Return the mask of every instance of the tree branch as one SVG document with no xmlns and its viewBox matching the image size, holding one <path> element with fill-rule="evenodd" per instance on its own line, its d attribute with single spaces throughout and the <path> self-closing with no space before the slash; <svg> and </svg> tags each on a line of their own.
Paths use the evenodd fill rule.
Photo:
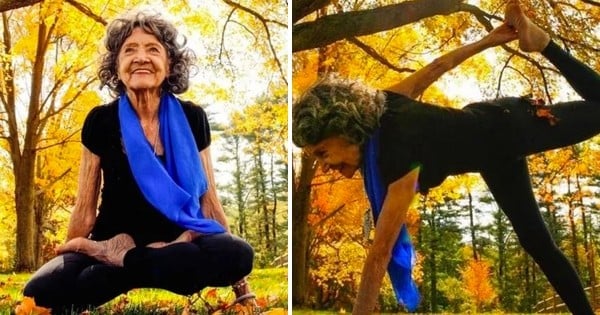
<svg viewBox="0 0 600 315">
<path fill-rule="evenodd" d="M 600 6 L 600 2 L 589 0 L 580 0 L 583 2 L 587 4 L 589 4 L 595 6 Z"/>
<path fill-rule="evenodd" d="M 296 23 L 298 21 L 311 13 L 316 11 L 330 4 L 332 0 L 293 0 L 292 3 L 292 23 Z"/>
<path fill-rule="evenodd" d="M 42 0 L 0 0 L 0 12 L 4 12 L 24 7 L 30 6 L 37 3 L 42 2 Z"/>
<path fill-rule="evenodd" d="M 266 33 L 267 41 L 271 52 L 280 72 L 281 77 L 287 86 L 286 70 L 283 66 L 279 59 L 276 51 L 272 43 L 270 30 L 267 23 L 270 22 L 283 27 L 287 27 L 286 25 L 277 21 L 267 19 L 257 12 L 247 7 L 241 5 L 237 3 L 230 0 L 222 0 L 227 4 L 233 7 L 241 10 L 248 13 L 253 16 L 261 22 Z"/>
<path fill-rule="evenodd" d="M 107 22 L 101 17 L 96 14 L 84 4 L 77 2 L 73 0 L 66 0 L 64 1 L 68 3 L 87 16 L 91 18 L 97 22 L 105 26 L 107 25 Z"/>
<path fill-rule="evenodd" d="M 0 0 L 0 12 L 3 12 L 12 10 L 33 5 L 43 1 L 41 0 Z M 103 25 L 108 25 L 105 19 L 94 13 L 85 5 L 74 0 L 64 0 L 68 3 L 84 14 Z"/>
<path fill-rule="evenodd" d="M 347 40 L 361 49 L 370 56 L 382 64 L 399 73 L 411 72 L 415 72 L 416 70 L 409 68 L 399 68 L 393 64 L 383 56 L 381 55 L 371 47 L 362 42 L 354 37 L 352 37 L 347 39 Z"/>
<path fill-rule="evenodd" d="M 367 10 L 346 12 L 322 17 L 314 21 L 301 23 L 294 25 L 292 31 L 292 51 L 296 52 L 325 46 L 336 41 L 353 37 L 372 34 L 416 22 L 424 18 L 440 15 L 447 15 L 459 11 L 462 0 L 413 0 Z"/>
<path fill-rule="evenodd" d="M 284 28 L 288 28 L 286 24 L 278 21 L 264 18 L 262 15 L 255 11 L 249 8 L 237 3 L 230 0 L 224 0 L 222 1 L 233 7 L 241 10 L 246 12 L 250 14 L 261 21 L 262 23 L 266 25 L 268 23 L 273 23 Z"/>
</svg>

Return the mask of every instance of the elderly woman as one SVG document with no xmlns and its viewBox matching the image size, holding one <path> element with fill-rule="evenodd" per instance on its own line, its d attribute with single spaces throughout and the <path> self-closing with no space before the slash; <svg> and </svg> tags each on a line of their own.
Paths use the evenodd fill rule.
<svg viewBox="0 0 600 315">
<path fill-rule="evenodd" d="M 55 314 L 98 306 L 133 288 L 163 288 L 179 294 L 191 294 L 209 286 L 232 286 L 238 298 L 248 297 L 248 288 L 243 278 L 252 271 L 253 250 L 248 243 L 229 233 L 228 223 L 216 193 L 210 153 L 210 132 L 206 112 L 192 102 L 180 100 L 173 95 L 187 91 L 194 54 L 185 46 L 185 40 L 171 24 L 157 15 L 138 13 L 114 21 L 108 26 L 105 44 L 107 50 L 99 70 L 100 79 L 117 97 L 113 102 L 93 108 L 84 122 L 81 137 L 83 145 L 77 198 L 68 229 L 68 242 L 57 249 L 59 255 L 40 268 L 25 286 L 23 295 L 35 298 L 37 305 L 51 308 Z"/>
<path fill-rule="evenodd" d="M 401 230 L 409 204 L 416 192 L 426 193 L 429 189 L 438 185 L 448 176 L 468 172 L 480 172 L 499 205 L 511 222 L 521 244 L 541 268 L 570 311 L 575 314 L 593 314 L 576 271 L 556 245 L 545 225 L 533 194 L 525 156 L 578 143 L 600 132 L 600 77 L 584 64 L 574 59 L 550 40 L 550 36 L 524 15 L 516 1 L 508 1 L 504 25 L 487 36 L 496 38 L 509 27 L 518 39 L 522 51 L 539 52 L 555 65 L 584 100 L 558 104 L 543 108 L 525 98 L 503 98 L 469 105 L 462 109 L 446 108 L 413 100 L 414 95 L 428 84 L 418 86 L 419 78 L 410 78 L 384 92 L 372 90 L 355 83 L 333 78 L 319 82 L 296 100 L 293 110 L 293 142 L 317 160 L 325 171 L 332 169 L 350 178 L 360 169 L 371 205 L 378 219 L 375 230 L 375 238 L 365 263 L 354 314 L 367 314 L 372 311 L 385 269 L 389 271 L 397 296 L 411 311 L 417 308 L 419 301 L 416 285 L 410 278 L 412 251 L 405 228 Z M 452 67 L 474 53 L 490 46 L 490 39 L 478 43 L 441 60 Z M 502 40 L 493 40 L 494 44 L 501 44 Z"/>
</svg>

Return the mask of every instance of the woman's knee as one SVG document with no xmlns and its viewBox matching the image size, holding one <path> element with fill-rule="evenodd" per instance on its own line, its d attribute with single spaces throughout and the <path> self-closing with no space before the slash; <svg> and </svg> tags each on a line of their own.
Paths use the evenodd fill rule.
<svg viewBox="0 0 600 315">
<path fill-rule="evenodd" d="M 236 273 L 240 279 L 248 274 L 252 271 L 254 258 L 254 251 L 252 247 L 249 243 L 242 239 L 236 236 L 232 236 L 233 241 L 232 252 L 233 259 L 236 263 L 234 268 Z"/>
<path fill-rule="evenodd" d="M 64 288 L 61 288 L 59 284 L 55 281 L 54 277 L 48 274 L 36 274 L 27 282 L 23 290 L 23 296 L 30 297 L 35 300 L 36 305 L 55 309 L 57 301 L 60 305 L 63 299 L 60 292 L 68 291 Z"/>
<path fill-rule="evenodd" d="M 556 254 L 561 252 L 552 238 L 547 229 L 543 228 L 544 229 L 528 229 L 527 232 L 518 234 L 519 236 L 519 241 L 524 250 L 528 253 L 535 259 L 543 258 L 543 256 Z"/>
<path fill-rule="evenodd" d="M 34 298 L 37 305 L 56 308 L 58 304 L 62 305 L 68 299 L 74 299 L 78 292 L 73 292 L 74 283 L 80 271 L 94 261 L 85 255 L 76 253 L 66 253 L 66 254 L 58 256 L 49 261 L 34 273 L 23 289 L 23 295 Z"/>
</svg>

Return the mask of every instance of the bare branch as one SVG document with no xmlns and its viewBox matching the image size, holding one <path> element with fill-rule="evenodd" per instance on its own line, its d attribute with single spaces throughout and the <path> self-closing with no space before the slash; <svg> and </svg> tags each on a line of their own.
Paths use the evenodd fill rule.
<svg viewBox="0 0 600 315">
<path fill-rule="evenodd" d="M 68 168 L 60 175 L 55 178 L 49 183 L 43 187 L 39 189 L 38 189 L 33 193 L 37 196 L 43 193 L 47 190 L 51 188 L 53 185 L 59 181 L 68 174 L 71 170 L 71 168 Z"/>
<path fill-rule="evenodd" d="M 270 30 L 267 24 L 268 22 L 272 22 L 277 24 L 283 27 L 288 27 L 284 24 L 271 20 L 266 19 L 261 15 L 255 11 L 251 9 L 234 2 L 230 0 L 222 0 L 227 4 L 233 7 L 241 10 L 250 14 L 260 21 L 262 24 L 267 36 L 267 41 L 272 54 L 280 72 L 281 77 L 287 86 L 288 84 L 286 74 L 286 69 L 284 68 L 277 55 L 277 53 L 272 43 Z"/>
<path fill-rule="evenodd" d="M 402 68 L 398 67 L 393 64 L 383 56 L 381 55 L 371 47 L 362 42 L 353 36 L 352 38 L 346 39 L 361 49 L 370 56 L 382 64 L 399 73 L 411 72 L 415 72 L 416 70 L 409 68 Z"/>
<path fill-rule="evenodd" d="M 311 13 L 316 11 L 330 4 L 332 0 L 293 0 L 292 3 L 292 23 L 296 23 L 298 21 Z"/>
<path fill-rule="evenodd" d="M 286 24 L 278 21 L 264 18 L 262 15 L 255 11 L 249 8 L 237 3 L 230 0 L 224 0 L 222 1 L 233 7 L 241 10 L 246 12 L 250 14 L 261 21 L 262 23 L 266 25 L 268 23 L 273 23 L 284 28 L 288 28 Z"/>
<path fill-rule="evenodd" d="M 99 23 L 106 26 L 107 24 L 106 20 L 96 14 L 84 4 L 77 2 L 73 0 L 64 0 L 68 3 L 87 16 Z"/>
</svg>

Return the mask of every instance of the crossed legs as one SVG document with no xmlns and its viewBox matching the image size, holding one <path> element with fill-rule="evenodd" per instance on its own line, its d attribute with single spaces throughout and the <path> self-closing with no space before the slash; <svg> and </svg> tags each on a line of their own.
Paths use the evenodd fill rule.
<svg viewBox="0 0 600 315">
<path fill-rule="evenodd" d="M 48 262 L 35 273 L 26 285 L 24 291 L 25 296 L 33 297 L 38 305 L 51 308 L 54 314 L 60 314 L 64 312 L 78 311 L 98 306 L 134 288 L 150 287 L 166 289 L 179 294 L 191 294 L 209 286 L 230 286 L 250 273 L 253 260 L 253 250 L 250 245 L 241 239 L 226 233 L 199 237 L 190 242 L 180 242 L 159 248 L 139 247 L 130 248 L 128 237 L 118 235 L 107 241 L 99 242 L 80 240 L 68 243 L 62 250 L 71 249 Z M 91 258 L 88 253 L 98 254 L 99 259 Z"/>
</svg>

